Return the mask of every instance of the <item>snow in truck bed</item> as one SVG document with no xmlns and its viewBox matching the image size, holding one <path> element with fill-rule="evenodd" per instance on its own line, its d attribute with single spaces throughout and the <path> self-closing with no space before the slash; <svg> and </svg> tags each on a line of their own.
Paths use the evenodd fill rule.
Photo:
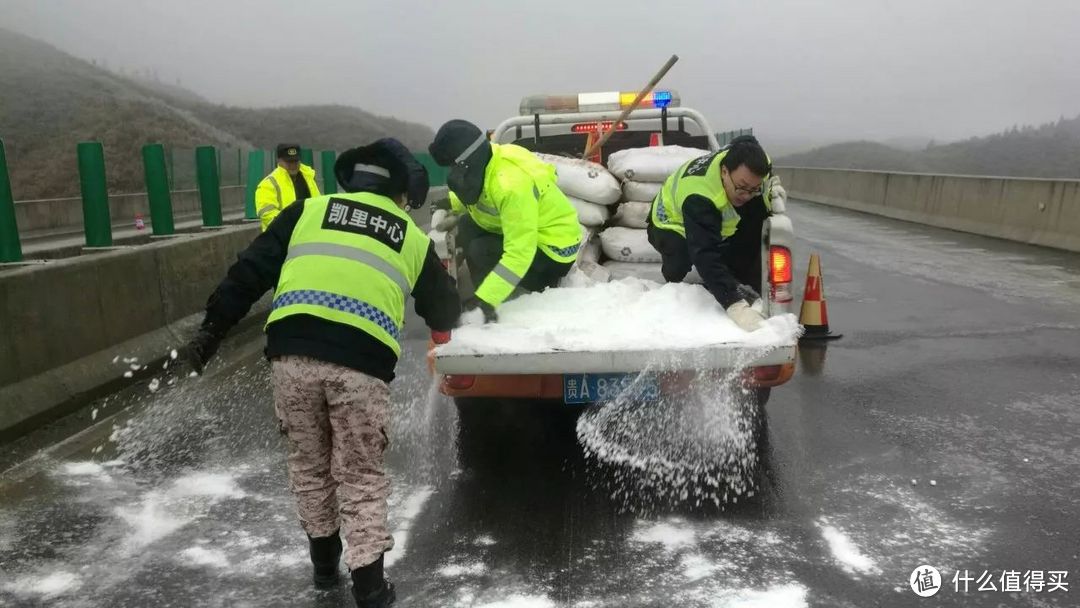
<svg viewBox="0 0 1080 608">
<path fill-rule="evenodd" d="M 769 318 L 765 326 L 751 333 L 743 331 L 730 320 L 711 294 L 700 285 L 680 284 L 662 284 L 635 278 L 625 279 L 583 287 L 562 287 L 520 297 L 501 306 L 497 323 L 483 325 L 479 310 L 465 316 L 463 327 L 454 330 L 452 340 L 436 349 L 439 355 L 538 353 L 566 351 L 603 351 L 700 348 L 724 344 L 759 347 L 791 345 L 801 330 L 794 315 L 786 314 Z"/>
</svg>

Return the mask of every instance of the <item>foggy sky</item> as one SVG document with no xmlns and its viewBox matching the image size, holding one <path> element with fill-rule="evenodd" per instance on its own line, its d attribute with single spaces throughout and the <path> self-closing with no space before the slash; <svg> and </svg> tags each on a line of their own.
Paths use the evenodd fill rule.
<svg viewBox="0 0 1080 608">
<path fill-rule="evenodd" d="M 1038 0 L 1025 5 L 1012 1 L 904 0 L 767 1 L 755 0 L 635 1 L 497 0 L 436 2 L 317 0 L 302 3 L 277 0 L 183 0 L 143 2 L 119 0 L 0 0 L 0 25 L 44 40 L 79 57 L 105 60 L 111 68 L 155 68 L 163 80 L 182 84 L 214 102 L 266 106 L 300 103 L 342 103 L 435 126 L 450 118 L 467 118 L 487 128 L 516 113 L 520 98 L 526 94 L 638 89 L 672 52 L 681 58 L 661 86 L 679 90 L 684 104 L 703 111 L 717 130 L 753 126 L 768 144 L 923 136 L 945 141 L 996 132 L 1016 124 L 1044 122 L 1080 114 L 1080 1 Z"/>
</svg>

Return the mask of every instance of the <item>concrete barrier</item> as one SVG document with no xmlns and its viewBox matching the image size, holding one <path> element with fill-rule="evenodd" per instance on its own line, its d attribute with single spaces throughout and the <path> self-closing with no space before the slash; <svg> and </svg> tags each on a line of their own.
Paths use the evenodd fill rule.
<svg viewBox="0 0 1080 608">
<path fill-rule="evenodd" d="M 793 167 L 777 167 L 777 171 L 790 197 L 923 224 L 1020 242 L 1080 252 L 1080 180 L 1064 180 L 941 175 Z"/>
<path fill-rule="evenodd" d="M 140 246 L 5 270 L 0 275 L 0 434 L 95 388 L 107 377 L 122 378 L 123 368 L 110 364 L 117 345 L 151 344 L 156 348 L 178 344 L 182 338 L 169 325 L 197 314 L 238 253 L 258 234 L 258 225 L 249 224 L 163 240 Z"/>
<path fill-rule="evenodd" d="M 258 234 L 258 224 L 247 224 L 155 241 L 135 247 L 123 248 L 34 265 L 4 267 L 0 273 L 0 444 L 78 409 L 88 401 L 158 373 L 170 347 L 175 347 L 193 334 L 208 296 L 242 249 Z M 271 296 L 266 294 L 233 333 L 246 329 L 257 333 L 269 312 Z M 150 365 L 145 372 L 135 372 L 133 380 L 122 377 L 127 367 L 113 357 L 139 357 L 139 363 Z M 425 228 L 431 207 L 413 212 L 413 219 Z M 446 195 L 446 188 L 432 188 L 428 203 Z"/>
</svg>

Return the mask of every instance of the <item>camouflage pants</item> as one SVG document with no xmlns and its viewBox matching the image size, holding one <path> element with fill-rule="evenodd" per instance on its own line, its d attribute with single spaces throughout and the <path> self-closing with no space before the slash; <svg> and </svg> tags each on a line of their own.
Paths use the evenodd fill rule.
<svg viewBox="0 0 1080 608">
<path fill-rule="evenodd" d="M 297 510 L 303 529 L 313 537 L 329 536 L 341 527 L 346 544 L 345 559 L 350 570 L 372 563 L 395 543 L 387 528 L 387 498 L 389 494 L 389 481 L 384 471 L 383 456 L 388 443 L 386 431 L 389 417 L 389 387 L 385 382 L 352 369 L 303 356 L 283 356 L 272 361 L 272 379 L 276 414 L 288 439 L 288 469 L 290 489 L 297 501 Z"/>
</svg>

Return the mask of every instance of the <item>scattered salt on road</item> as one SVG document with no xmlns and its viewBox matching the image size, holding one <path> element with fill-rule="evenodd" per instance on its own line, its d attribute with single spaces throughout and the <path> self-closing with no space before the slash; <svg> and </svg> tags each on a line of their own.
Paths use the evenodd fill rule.
<svg viewBox="0 0 1080 608">
<path fill-rule="evenodd" d="M 829 524 L 824 518 L 817 522 L 823 537 L 827 543 L 834 558 L 847 573 L 854 574 L 876 574 L 882 572 L 873 560 L 861 552 L 859 548 L 842 532 L 837 528 Z"/>
</svg>

